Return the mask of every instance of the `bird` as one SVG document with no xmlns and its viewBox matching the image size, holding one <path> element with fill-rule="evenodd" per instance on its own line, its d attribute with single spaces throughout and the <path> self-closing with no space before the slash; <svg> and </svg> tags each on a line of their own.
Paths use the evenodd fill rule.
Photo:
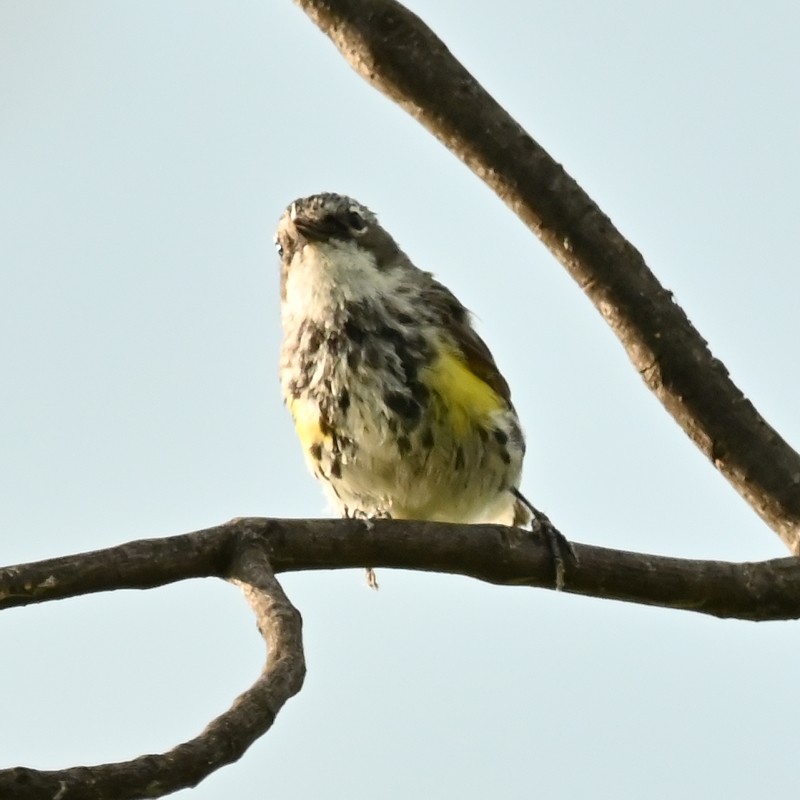
<svg viewBox="0 0 800 800">
<path fill-rule="evenodd" d="M 416 267 L 370 209 L 348 196 L 328 192 L 295 199 L 280 216 L 274 241 L 280 260 L 281 319 L 283 331 L 279 368 L 283 399 L 291 414 L 309 469 L 322 484 L 333 509 L 344 517 L 405 519 L 526 526 L 533 520 L 546 535 L 556 562 L 556 581 L 563 583 L 563 554 L 572 552 L 568 542 L 519 490 L 526 442 L 508 385 L 489 348 L 476 330 L 470 312 L 432 273 Z M 374 571 L 367 569 L 369 583 L 374 583 Z"/>
</svg>

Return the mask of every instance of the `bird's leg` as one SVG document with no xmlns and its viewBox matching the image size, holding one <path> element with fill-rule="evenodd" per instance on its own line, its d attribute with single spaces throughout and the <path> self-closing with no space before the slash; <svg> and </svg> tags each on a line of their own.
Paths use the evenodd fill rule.
<svg viewBox="0 0 800 800">
<path fill-rule="evenodd" d="M 380 589 L 376 573 L 372 567 L 366 567 L 365 570 L 365 575 L 368 588 L 377 591 Z"/>
<path fill-rule="evenodd" d="M 373 529 L 373 520 L 378 519 L 391 519 L 391 515 L 387 512 L 378 512 L 371 514 L 359 509 L 352 511 L 345 506 L 343 511 L 345 518 L 349 518 L 362 520 L 368 531 Z M 379 586 L 376 574 L 372 567 L 366 567 L 366 579 L 368 587 L 376 591 L 379 590 Z"/>
<path fill-rule="evenodd" d="M 512 488 L 511 492 L 516 499 L 525 506 L 531 514 L 531 528 L 533 532 L 544 537 L 550 550 L 555 572 L 555 586 L 558 591 L 563 590 L 565 583 L 565 566 L 567 562 L 577 566 L 578 560 L 577 555 L 571 543 L 553 524 L 545 514 L 534 507 L 530 501 L 516 488 Z"/>
</svg>

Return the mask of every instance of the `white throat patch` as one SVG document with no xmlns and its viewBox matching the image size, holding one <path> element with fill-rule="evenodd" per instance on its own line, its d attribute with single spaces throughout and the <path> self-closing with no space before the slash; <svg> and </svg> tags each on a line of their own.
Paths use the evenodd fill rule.
<svg viewBox="0 0 800 800">
<path fill-rule="evenodd" d="M 346 304 L 365 300 L 372 303 L 380 302 L 382 297 L 390 296 L 397 285 L 399 276 L 395 270 L 380 270 L 373 254 L 355 242 L 321 242 L 305 244 L 293 257 L 288 269 L 282 313 L 285 323 L 308 319 L 324 322 L 330 318 L 332 308 L 339 308 Z"/>
</svg>

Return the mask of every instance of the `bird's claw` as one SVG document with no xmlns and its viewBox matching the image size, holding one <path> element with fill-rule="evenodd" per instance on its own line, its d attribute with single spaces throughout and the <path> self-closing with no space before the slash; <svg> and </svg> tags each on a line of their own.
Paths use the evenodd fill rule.
<svg viewBox="0 0 800 800">
<path fill-rule="evenodd" d="M 380 512 L 371 514 L 359 509 L 352 510 L 345 506 L 343 515 L 345 518 L 356 519 L 362 521 L 367 531 L 373 530 L 374 526 L 374 520 L 379 519 L 390 519 L 391 515 L 387 512 Z M 367 584 L 369 588 L 376 591 L 380 589 L 376 573 L 372 567 L 366 567 L 365 570 Z"/>
<path fill-rule="evenodd" d="M 366 567 L 366 578 L 367 584 L 369 588 L 375 591 L 379 591 L 379 585 L 375 571 L 370 567 Z"/>
<path fill-rule="evenodd" d="M 566 565 L 567 561 L 574 566 L 578 564 L 578 558 L 573 546 L 565 536 L 556 528 L 545 514 L 537 509 L 530 507 L 532 515 L 531 526 L 533 532 L 545 538 L 551 553 L 555 572 L 555 589 L 560 592 L 565 587 Z"/>
</svg>

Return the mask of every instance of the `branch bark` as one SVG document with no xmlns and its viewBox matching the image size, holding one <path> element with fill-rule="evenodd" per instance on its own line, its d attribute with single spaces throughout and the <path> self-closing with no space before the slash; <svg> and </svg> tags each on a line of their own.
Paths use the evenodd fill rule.
<svg viewBox="0 0 800 800">
<path fill-rule="evenodd" d="M 724 365 L 711 354 L 705 341 L 648 268 L 639 252 L 626 240 L 581 188 L 476 81 L 439 39 L 418 17 L 393 0 L 294 0 L 328 36 L 351 66 L 365 79 L 412 115 L 479 176 L 552 251 L 614 330 L 643 379 L 691 439 L 759 515 L 797 555 L 800 551 L 800 458 L 732 382 Z"/>
<path fill-rule="evenodd" d="M 211 722 L 199 736 L 163 754 L 142 756 L 126 762 L 54 771 L 43 771 L 20 767 L 0 771 L 0 797 L 18 800 L 98 800 L 159 797 L 196 784 L 220 767 L 238 760 L 250 745 L 271 727 L 276 715 L 285 702 L 300 690 L 305 674 L 300 615 L 286 597 L 271 570 L 266 550 L 267 539 L 233 527 L 223 535 L 199 535 L 135 543 L 117 548 L 0 571 L 0 596 L 5 607 L 115 588 L 147 588 L 168 582 L 160 568 L 148 576 L 144 558 L 164 557 L 173 570 L 182 558 L 189 561 L 180 568 L 186 578 L 203 573 L 225 578 L 241 586 L 256 615 L 258 626 L 267 645 L 268 657 L 264 670 L 254 684 L 236 699 L 229 710 Z"/>
<path fill-rule="evenodd" d="M 495 525 L 460 525 L 421 521 L 376 520 L 366 524 L 361 520 L 243 518 L 212 528 L 173 537 L 137 541 L 102 550 L 0 569 L 0 609 L 121 588 L 147 589 L 194 577 L 231 577 L 231 559 L 241 537 L 255 538 L 264 545 L 274 572 L 365 567 L 410 569 L 463 575 L 494 584 L 554 588 L 555 580 L 551 551 L 546 541 L 524 530 Z M 717 617 L 753 620 L 800 619 L 800 559 L 788 558 L 752 563 L 734 563 L 680 559 L 574 544 L 578 564 L 567 563 L 565 592 L 697 612 Z"/>
<path fill-rule="evenodd" d="M 269 729 L 282 705 L 301 688 L 305 672 L 299 615 L 284 594 L 272 572 L 373 566 L 460 574 L 495 584 L 551 588 L 556 585 L 550 544 L 527 531 L 495 525 L 456 525 L 420 521 L 298 520 L 243 518 L 209 529 L 173 537 L 137 541 L 102 550 L 0 569 L 0 609 L 117 589 L 147 589 L 190 578 L 219 577 L 241 585 L 254 610 L 268 649 L 268 660 L 260 678 L 198 736 L 164 754 L 142 756 L 126 762 L 45 772 L 24 767 L 0 770 L 0 796 L 24 800 L 96 800 L 158 797 L 196 784 L 219 767 L 237 760 L 258 737 Z M 564 591 L 747 620 L 800 619 L 800 560 L 793 558 L 742 564 L 684 560 L 574 544 L 578 563 L 568 563 Z"/>
</svg>

